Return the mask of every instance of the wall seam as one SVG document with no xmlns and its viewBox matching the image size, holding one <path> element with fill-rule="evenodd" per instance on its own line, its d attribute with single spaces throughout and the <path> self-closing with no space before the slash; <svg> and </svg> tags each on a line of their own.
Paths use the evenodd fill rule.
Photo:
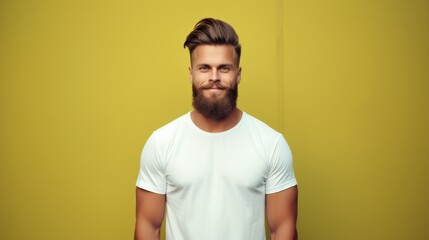
<svg viewBox="0 0 429 240">
<path fill-rule="evenodd" d="M 284 127 L 285 122 L 285 118 L 284 85 L 284 73 L 283 69 L 284 57 L 284 43 L 283 12 L 283 0 L 277 0 L 276 4 L 277 6 L 276 20 L 277 32 L 277 54 L 276 58 L 277 62 L 277 83 L 278 87 L 277 91 L 279 102 L 277 111 L 278 113 L 279 131 L 283 133 L 285 126 Z"/>
</svg>

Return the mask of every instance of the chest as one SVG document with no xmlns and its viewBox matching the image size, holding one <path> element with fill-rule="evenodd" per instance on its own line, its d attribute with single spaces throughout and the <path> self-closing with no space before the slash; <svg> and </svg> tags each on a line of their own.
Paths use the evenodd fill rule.
<svg viewBox="0 0 429 240">
<path fill-rule="evenodd" d="M 169 192 L 175 192 L 181 190 L 184 192 L 200 191 L 202 189 L 210 189 L 213 191 L 237 191 L 264 192 L 265 183 L 267 176 L 267 154 L 249 139 L 219 138 L 213 138 L 207 139 L 201 138 L 185 138 L 171 147 L 167 155 L 168 162 L 166 170 L 167 186 Z"/>
</svg>

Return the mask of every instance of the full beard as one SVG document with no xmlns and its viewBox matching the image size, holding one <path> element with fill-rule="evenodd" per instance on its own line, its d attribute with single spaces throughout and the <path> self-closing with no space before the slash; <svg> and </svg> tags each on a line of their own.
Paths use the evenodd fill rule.
<svg viewBox="0 0 429 240">
<path fill-rule="evenodd" d="M 236 103 L 238 96 L 238 84 L 236 83 L 230 88 L 226 88 L 226 93 L 222 98 L 218 98 L 214 96 L 205 97 L 203 91 L 204 87 L 202 88 L 198 88 L 192 83 L 193 97 L 193 108 L 207 118 L 212 120 L 219 121 L 225 119 L 236 107 Z"/>
</svg>

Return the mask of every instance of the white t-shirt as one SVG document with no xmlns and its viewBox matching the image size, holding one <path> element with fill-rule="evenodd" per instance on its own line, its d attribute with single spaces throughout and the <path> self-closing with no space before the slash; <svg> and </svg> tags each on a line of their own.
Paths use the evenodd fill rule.
<svg viewBox="0 0 429 240">
<path fill-rule="evenodd" d="M 167 240 L 265 240 L 265 194 L 274 193 L 295 186 L 297 182 L 294 175 L 291 151 L 283 136 L 259 120 L 243 112 L 243 116 L 238 124 L 229 130 L 218 133 L 211 133 L 203 131 L 194 124 L 189 113 L 184 115 L 154 132 L 144 146 L 141 157 L 141 164 L 136 186 L 158 194 L 166 194 L 166 232 Z"/>
</svg>

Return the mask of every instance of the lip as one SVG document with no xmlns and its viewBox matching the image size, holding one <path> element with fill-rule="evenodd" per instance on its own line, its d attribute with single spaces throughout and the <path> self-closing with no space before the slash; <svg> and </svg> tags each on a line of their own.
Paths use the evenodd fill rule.
<svg viewBox="0 0 429 240">
<path fill-rule="evenodd" d="M 220 88 L 208 88 L 203 90 L 210 91 L 222 91 L 226 89 Z"/>
<path fill-rule="evenodd" d="M 224 90 L 228 88 L 224 86 L 219 83 L 214 82 L 210 82 L 203 86 L 202 87 L 203 90 Z"/>
<path fill-rule="evenodd" d="M 219 87 L 215 85 L 214 86 L 206 88 L 202 88 L 205 90 L 224 90 L 227 88 L 221 87 Z"/>
</svg>

